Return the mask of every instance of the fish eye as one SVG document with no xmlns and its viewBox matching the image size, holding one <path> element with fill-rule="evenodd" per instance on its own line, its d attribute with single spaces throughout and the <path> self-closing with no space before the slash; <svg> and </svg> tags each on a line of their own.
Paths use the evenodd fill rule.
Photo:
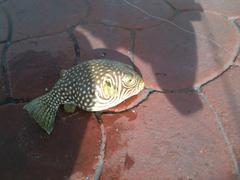
<svg viewBox="0 0 240 180">
<path fill-rule="evenodd" d="M 128 84 L 131 84 L 133 82 L 134 78 L 133 74 L 130 73 L 126 73 L 123 78 L 123 81 Z"/>
</svg>

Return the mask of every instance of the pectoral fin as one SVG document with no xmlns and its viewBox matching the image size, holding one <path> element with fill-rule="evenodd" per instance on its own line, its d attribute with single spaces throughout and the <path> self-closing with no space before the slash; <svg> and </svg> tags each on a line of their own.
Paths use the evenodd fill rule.
<svg viewBox="0 0 240 180">
<path fill-rule="evenodd" d="M 76 112 L 75 111 L 76 109 L 76 105 L 72 104 L 64 104 L 64 111 L 70 113 Z"/>
</svg>

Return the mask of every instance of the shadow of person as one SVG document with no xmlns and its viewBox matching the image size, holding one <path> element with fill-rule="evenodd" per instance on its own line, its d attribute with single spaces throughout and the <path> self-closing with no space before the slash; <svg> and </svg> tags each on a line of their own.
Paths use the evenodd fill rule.
<svg viewBox="0 0 240 180">
<path fill-rule="evenodd" d="M 195 88 L 195 85 L 198 68 L 198 61 L 196 35 L 184 32 L 170 24 L 165 23 L 160 26 L 142 31 L 137 34 L 136 47 L 135 56 L 136 54 L 136 64 L 143 72 L 143 76 L 150 87 L 167 91 L 166 96 L 169 101 L 181 114 L 187 115 L 196 112 L 202 108 L 202 103 L 198 93 L 192 93 Z M 201 18 L 198 12 L 187 12 L 175 18 L 173 22 L 191 32 L 195 32 L 191 22 L 196 21 L 200 21 Z M 191 94 L 190 97 L 183 95 L 185 94 Z"/>
<path fill-rule="evenodd" d="M 89 59 L 102 56 L 95 53 L 101 53 L 101 50 L 98 50 L 89 56 L 90 53 L 96 49 L 101 47 L 107 49 L 111 49 L 110 57 L 117 60 L 119 56 L 113 53 L 113 49 L 125 54 L 132 49 L 134 49 L 134 63 L 140 70 L 147 85 L 152 85 L 156 89 L 160 89 L 167 90 L 166 97 L 177 110 L 182 114 L 187 115 L 196 112 L 202 108 L 202 103 L 197 93 L 192 93 L 194 88 L 197 74 L 198 63 L 197 46 L 195 31 L 192 22 L 201 20 L 200 11 L 195 11 L 193 12 L 184 12 L 174 18 L 173 23 L 193 33 L 187 33 L 180 29 L 166 22 L 156 26 L 148 28 L 138 29 L 133 28 L 129 34 L 133 32 L 135 33 L 135 40 L 132 39 L 131 35 L 126 35 L 128 32 L 124 29 L 119 28 L 115 26 L 111 26 L 99 24 L 88 24 L 80 25 L 75 29 L 75 33 L 80 43 L 81 49 L 83 52 L 82 59 L 89 58 Z M 200 5 L 192 1 L 194 8 L 201 9 Z M 117 4 L 115 1 L 111 6 L 111 8 L 118 8 Z M 131 38 L 134 42 L 128 42 Z M 107 57 L 108 53 L 102 54 Z M 108 13 L 109 18 L 113 16 Z M 133 7 L 132 11 L 137 11 Z M 175 95 L 179 93 L 180 91 L 181 95 Z M 185 94 L 189 94 L 190 92 L 191 96 L 186 95 Z M 115 11 L 111 10 L 111 14 Z M 135 45 L 131 47 L 131 43 Z M 105 14 L 106 19 L 106 11 Z"/>
</svg>

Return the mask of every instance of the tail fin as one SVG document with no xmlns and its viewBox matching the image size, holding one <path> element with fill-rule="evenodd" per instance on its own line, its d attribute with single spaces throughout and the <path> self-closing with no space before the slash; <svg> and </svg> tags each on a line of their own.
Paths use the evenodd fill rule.
<svg viewBox="0 0 240 180">
<path fill-rule="evenodd" d="M 41 128 L 42 128 L 49 134 L 52 132 L 55 119 L 59 104 L 51 100 L 52 99 L 48 92 L 48 94 L 47 94 L 34 99 L 23 107 L 26 109 L 37 123 L 38 123 Z"/>
</svg>

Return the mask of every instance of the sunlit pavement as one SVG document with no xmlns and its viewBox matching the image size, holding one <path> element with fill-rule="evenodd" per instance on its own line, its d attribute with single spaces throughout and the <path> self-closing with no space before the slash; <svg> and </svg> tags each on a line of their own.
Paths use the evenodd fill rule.
<svg viewBox="0 0 240 180">
<path fill-rule="evenodd" d="M 23 107 L 25 103 L 49 90 L 59 77 L 60 71 L 88 59 L 99 58 L 108 58 L 135 65 L 142 74 L 147 88 L 136 97 L 131 98 L 117 107 L 111 109 L 111 111 L 120 111 L 128 109 L 134 105 L 138 106 L 126 112 L 111 114 L 106 114 L 102 116 L 107 138 L 103 171 L 100 179 L 157 179 L 240 179 L 239 163 L 240 159 L 240 45 L 240 0 L 187 0 L 183 1 L 175 0 L 127 0 L 60 0 L 56 1 L 26 0 L 0 0 L 0 47 L 1 53 L 0 96 L 0 180 L 12 179 L 56 180 L 67 179 L 92 179 L 99 156 L 99 146 L 101 142 L 101 134 L 99 125 L 91 113 L 78 110 L 73 114 L 64 113 L 62 108 L 59 112 L 53 133 L 49 136 L 35 124 Z"/>
</svg>

